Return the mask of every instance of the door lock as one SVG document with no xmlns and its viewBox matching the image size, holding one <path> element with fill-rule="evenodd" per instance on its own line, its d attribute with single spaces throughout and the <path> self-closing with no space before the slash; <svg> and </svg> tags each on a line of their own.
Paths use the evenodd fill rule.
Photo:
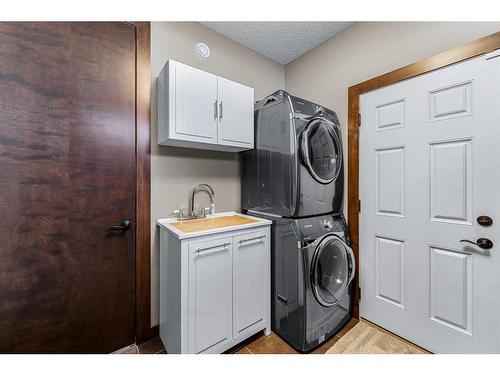
<svg viewBox="0 0 500 375">
<path fill-rule="evenodd" d="M 477 223 L 482 226 L 491 226 L 493 223 L 493 221 L 491 217 L 484 215 L 480 215 L 482 216 L 477 217 Z"/>
</svg>

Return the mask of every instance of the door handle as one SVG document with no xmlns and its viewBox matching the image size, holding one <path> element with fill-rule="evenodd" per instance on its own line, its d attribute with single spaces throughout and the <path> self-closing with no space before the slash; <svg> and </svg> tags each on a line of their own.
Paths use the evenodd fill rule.
<svg viewBox="0 0 500 375">
<path fill-rule="evenodd" d="M 483 249 L 490 249 L 493 247 L 493 243 L 490 239 L 484 238 L 480 238 L 475 242 L 464 239 L 460 240 L 459 242 L 469 243 L 477 246 Z"/>
<path fill-rule="evenodd" d="M 218 118 L 217 109 L 217 100 L 215 100 L 214 105 L 214 119 L 216 122 Z"/>
<path fill-rule="evenodd" d="M 220 101 L 219 108 L 219 119 L 222 120 L 223 116 L 223 103 L 224 102 Z"/>
<path fill-rule="evenodd" d="M 117 231 L 124 232 L 128 230 L 132 227 L 132 223 L 130 220 L 126 219 L 119 224 L 114 224 L 108 229 L 111 231 Z"/>
<path fill-rule="evenodd" d="M 195 257 L 203 255 L 207 255 L 217 253 L 228 250 L 228 248 L 227 246 L 231 244 L 229 243 L 225 243 L 225 244 L 213 246 L 211 247 L 199 249 L 196 250 Z"/>
<path fill-rule="evenodd" d="M 242 240 L 239 241 L 239 247 L 247 246 L 259 243 L 262 243 L 265 236 L 261 236 L 253 238 Z"/>
</svg>

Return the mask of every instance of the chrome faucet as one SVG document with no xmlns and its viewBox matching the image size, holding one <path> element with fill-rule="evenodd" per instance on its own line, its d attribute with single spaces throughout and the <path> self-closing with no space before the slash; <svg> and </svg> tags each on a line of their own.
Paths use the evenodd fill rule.
<svg viewBox="0 0 500 375">
<path fill-rule="evenodd" d="M 214 201 L 215 195 L 213 188 L 209 185 L 204 183 L 202 183 L 195 186 L 191 193 L 190 201 L 189 216 L 194 217 L 205 217 L 206 213 L 203 209 L 202 214 L 197 216 L 195 213 L 194 209 L 195 205 L 195 196 L 197 192 L 201 189 L 205 189 L 203 190 L 209 193 L 211 206 L 210 207 L 210 214 L 214 215 L 215 211 L 215 205 Z"/>
</svg>

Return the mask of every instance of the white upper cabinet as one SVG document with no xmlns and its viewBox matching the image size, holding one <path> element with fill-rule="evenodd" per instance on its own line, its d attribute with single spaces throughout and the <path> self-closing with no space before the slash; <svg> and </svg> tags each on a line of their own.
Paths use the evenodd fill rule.
<svg viewBox="0 0 500 375">
<path fill-rule="evenodd" d="M 254 99 L 254 89 L 172 60 L 169 60 L 158 77 L 158 143 L 162 145 L 219 150 L 224 151 L 241 151 L 253 148 L 253 138 L 254 128 L 253 121 Z"/>
</svg>

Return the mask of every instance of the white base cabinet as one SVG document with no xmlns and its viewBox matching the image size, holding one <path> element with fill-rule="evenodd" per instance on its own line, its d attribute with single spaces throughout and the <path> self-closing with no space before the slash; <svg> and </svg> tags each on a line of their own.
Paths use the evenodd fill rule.
<svg viewBox="0 0 500 375">
<path fill-rule="evenodd" d="M 172 232 L 162 228 L 160 232 L 160 335 L 168 353 L 221 353 L 261 330 L 270 335 L 270 230 L 268 225 L 261 227 L 179 240 Z"/>
</svg>

